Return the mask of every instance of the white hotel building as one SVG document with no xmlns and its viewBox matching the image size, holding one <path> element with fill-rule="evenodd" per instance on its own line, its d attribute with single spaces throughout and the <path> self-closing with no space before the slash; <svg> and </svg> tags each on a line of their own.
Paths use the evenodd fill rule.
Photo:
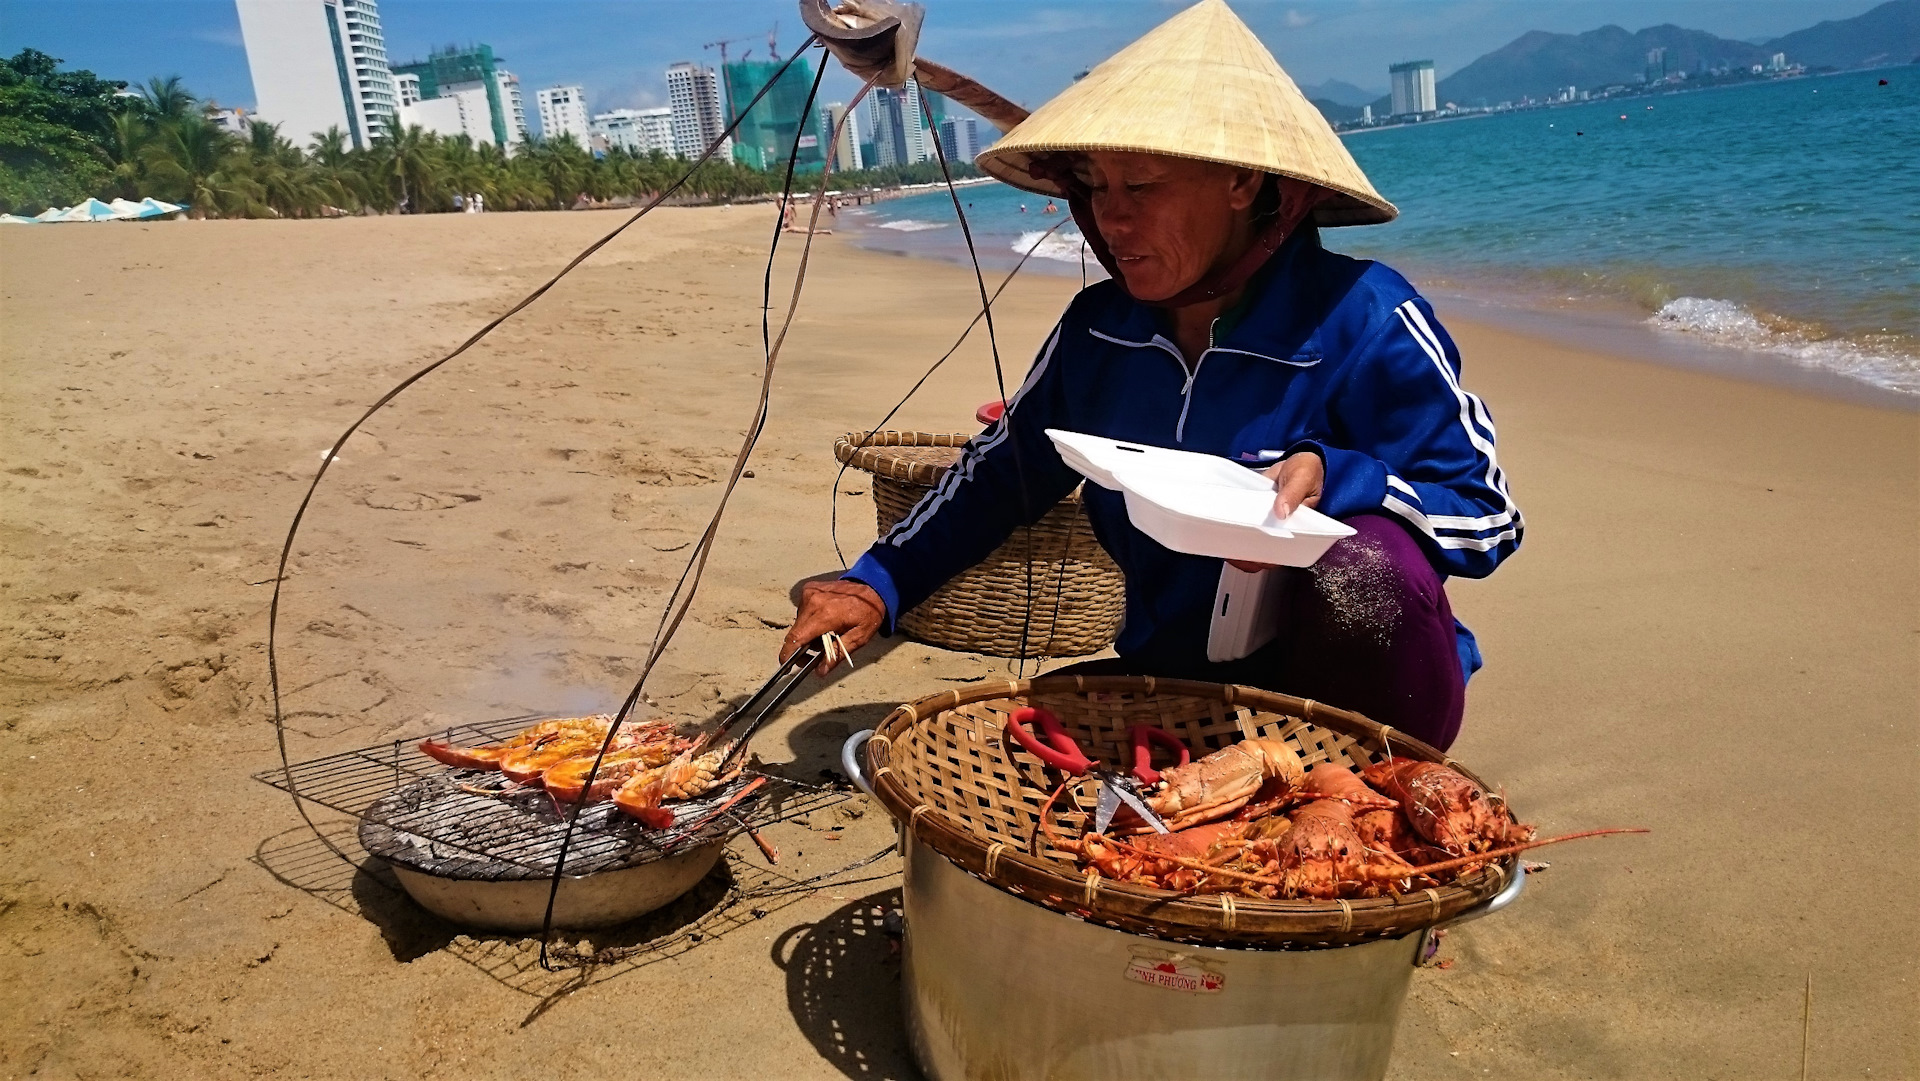
<svg viewBox="0 0 1920 1081">
<path fill-rule="evenodd" d="M 619 148 L 642 157 L 656 149 L 670 156 L 674 153 L 672 111 L 669 106 L 647 109 L 618 109 L 593 115 L 591 125 L 593 133 L 605 138 L 609 148 Z"/>
<path fill-rule="evenodd" d="M 717 77 L 713 69 L 686 62 L 670 65 L 666 74 L 670 103 L 674 154 L 687 159 L 698 159 L 712 142 L 726 129 L 727 121 L 722 108 Z M 711 160 L 722 162 L 730 161 L 732 152 L 730 138 L 718 148 Z"/>
<path fill-rule="evenodd" d="M 376 0 L 235 0 L 255 92 L 258 119 L 280 125 L 282 135 L 302 147 L 333 126 L 347 132 L 351 146 L 364 148 L 393 121 L 398 104 L 385 50 Z"/>
<path fill-rule="evenodd" d="M 588 146 L 591 132 L 582 86 L 561 86 L 537 91 L 536 98 L 543 140 L 554 141 L 568 135 L 583 148 Z"/>
</svg>

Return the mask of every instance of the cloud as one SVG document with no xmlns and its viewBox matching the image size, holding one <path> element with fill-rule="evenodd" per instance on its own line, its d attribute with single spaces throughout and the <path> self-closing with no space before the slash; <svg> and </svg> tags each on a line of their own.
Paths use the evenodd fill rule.
<svg viewBox="0 0 1920 1081">
<path fill-rule="evenodd" d="M 244 41 L 239 27 L 203 27 L 189 31 L 187 35 L 191 39 L 234 48 L 244 48 Z"/>
<path fill-rule="evenodd" d="M 646 109 L 668 104 L 663 87 L 656 87 L 649 83 L 626 80 L 605 85 L 596 92 L 589 95 L 589 109 L 595 113 L 621 108 Z"/>
<path fill-rule="evenodd" d="M 1287 9 L 1284 18 L 1285 25 L 1291 29 L 1299 29 L 1313 24 L 1316 20 L 1315 16 L 1303 13 L 1295 9 Z"/>
</svg>

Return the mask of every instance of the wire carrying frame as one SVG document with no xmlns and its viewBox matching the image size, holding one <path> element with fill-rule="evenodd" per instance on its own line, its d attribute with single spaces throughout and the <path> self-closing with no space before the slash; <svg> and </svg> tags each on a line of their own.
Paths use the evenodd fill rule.
<svg viewBox="0 0 1920 1081">
<path fill-rule="evenodd" d="M 315 801 L 302 791 L 302 777 L 289 758 L 278 656 L 281 602 L 293 551 L 302 524 L 321 483 L 346 443 L 377 413 L 412 386 L 464 353 L 547 293 L 578 266 L 680 190 L 717 151 L 799 58 L 821 41 L 816 33 L 787 59 L 684 174 L 615 227 L 581 251 L 535 289 L 488 322 L 446 354 L 409 375 L 377 399 L 348 426 L 325 453 L 292 518 L 277 561 L 270 604 L 267 643 L 270 694 L 280 767 L 275 785 L 287 792 L 306 827 L 330 853 L 349 864 L 356 862 L 316 825 L 305 804 Z M 690 609 L 732 495 L 766 426 L 774 370 L 796 313 L 832 164 L 829 159 L 820 179 L 787 308 L 777 334 L 772 327 L 772 269 L 780 241 L 781 223 L 776 220 L 763 277 L 762 316 L 763 370 L 752 418 L 714 511 L 668 597 L 639 674 L 615 714 L 586 782 L 590 787 L 615 738 L 639 702 L 648 679 Z M 935 145 L 946 185 L 965 234 L 982 305 L 970 327 L 985 321 L 997 383 L 1005 400 L 1005 383 L 991 309 L 998 292 L 988 294 L 971 235 L 942 149 Z M 541 965 L 549 968 L 553 904 L 586 803 L 573 804 L 554 859 L 542 942 Z M 743 758 L 747 738 L 822 657 L 817 649 L 744 731 L 728 760 Z M 792 198 L 795 161 L 804 124 L 796 131 L 781 190 L 782 206 Z M 802 116 L 810 116 L 825 71 L 824 63 L 810 86 Z M 848 105 L 847 117 L 881 76 L 875 72 Z M 830 146 L 838 143 L 842 128 L 836 125 Z M 1020 452 L 1017 435 L 1013 441 L 1016 460 Z"/>
</svg>

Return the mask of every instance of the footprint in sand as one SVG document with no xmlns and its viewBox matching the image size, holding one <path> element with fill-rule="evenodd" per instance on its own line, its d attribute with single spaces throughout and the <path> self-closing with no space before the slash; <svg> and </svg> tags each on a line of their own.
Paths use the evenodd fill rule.
<svg viewBox="0 0 1920 1081">
<path fill-rule="evenodd" d="M 481 495 L 470 493 L 446 492 L 419 492 L 406 489 L 388 488 L 371 491 L 361 498 L 360 502 L 371 508 L 398 511 L 433 511 L 450 509 L 481 500 Z"/>
</svg>

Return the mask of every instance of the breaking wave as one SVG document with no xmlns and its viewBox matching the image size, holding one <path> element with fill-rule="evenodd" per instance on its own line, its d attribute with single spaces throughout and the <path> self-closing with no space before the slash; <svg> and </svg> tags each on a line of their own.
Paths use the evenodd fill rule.
<svg viewBox="0 0 1920 1081">
<path fill-rule="evenodd" d="M 915 232 L 940 229 L 948 227 L 946 223 L 925 221 L 913 219 L 901 219 L 879 223 L 876 227 L 902 232 Z"/>
<path fill-rule="evenodd" d="M 1893 391 L 1920 396 L 1920 357 L 1902 337 L 1889 334 L 1852 339 L 1827 335 L 1819 327 L 1756 312 L 1730 300 L 1682 296 L 1666 303 L 1647 321 L 1658 329 L 1697 336 L 1716 344 L 1786 357 L 1805 367 L 1831 371 Z"/>
<path fill-rule="evenodd" d="M 1083 234 L 1073 230 L 1063 230 L 1050 235 L 1043 231 L 1024 232 L 1012 244 L 1012 250 L 1020 254 L 1030 254 L 1035 258 L 1077 263 L 1082 259 Z M 1087 252 L 1091 263 L 1091 252 Z"/>
</svg>

